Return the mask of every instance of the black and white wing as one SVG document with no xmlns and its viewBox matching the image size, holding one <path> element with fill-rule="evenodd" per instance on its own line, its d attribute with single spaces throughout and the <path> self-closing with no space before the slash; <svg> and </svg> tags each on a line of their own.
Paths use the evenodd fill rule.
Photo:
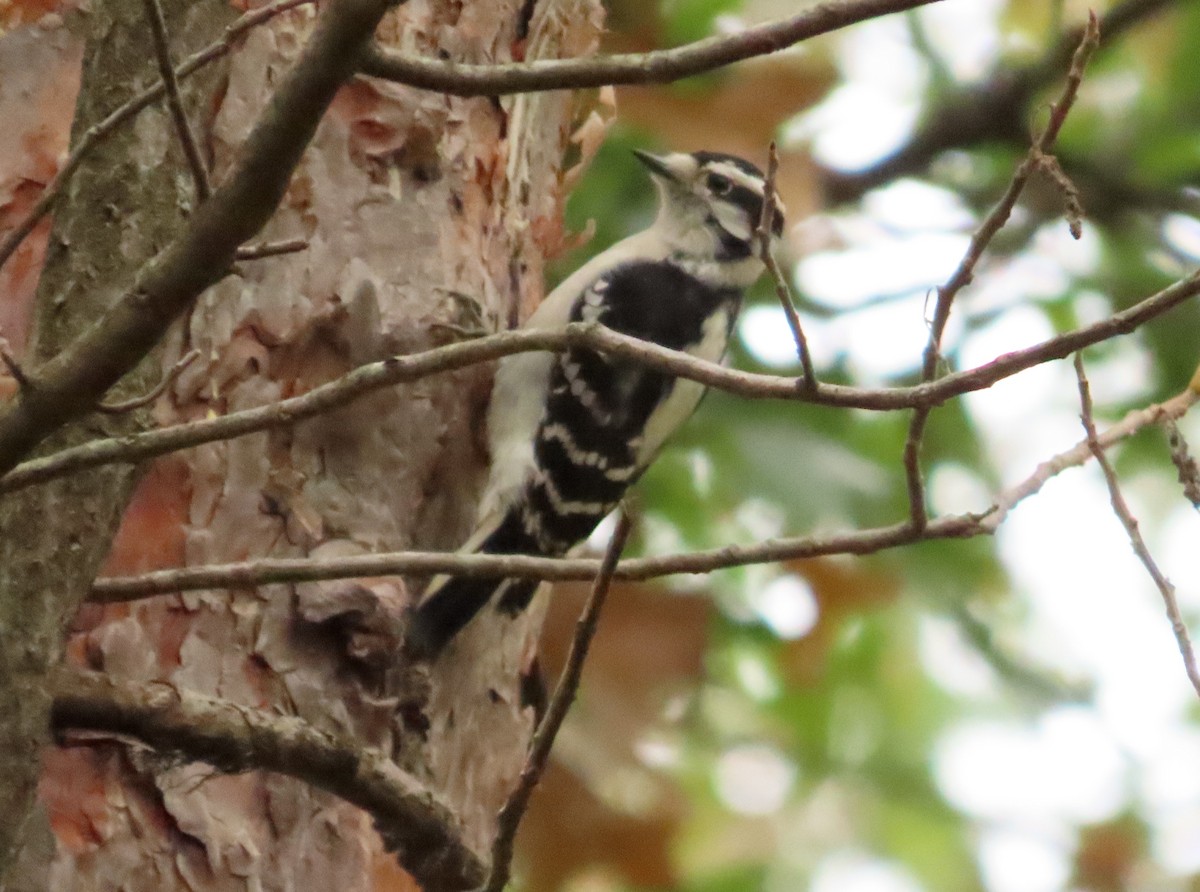
<svg viewBox="0 0 1200 892">
<path fill-rule="evenodd" d="M 481 510 L 481 523 L 463 550 L 501 554 L 561 555 L 588 536 L 652 461 L 668 437 L 692 414 L 704 392 L 703 385 L 588 349 L 572 349 L 560 354 L 521 354 L 504 359 L 498 371 L 489 418 L 493 470 Z M 716 362 L 724 353 L 741 295 L 735 288 L 712 287 L 673 263 L 631 260 L 599 274 L 567 304 L 557 292 L 547 300 L 549 323 L 597 321 L 617 331 Z M 515 614 L 527 605 L 537 587 L 536 581 L 437 577 L 417 609 L 410 637 L 428 654 L 435 654 L 494 596 L 500 608 Z"/>
</svg>

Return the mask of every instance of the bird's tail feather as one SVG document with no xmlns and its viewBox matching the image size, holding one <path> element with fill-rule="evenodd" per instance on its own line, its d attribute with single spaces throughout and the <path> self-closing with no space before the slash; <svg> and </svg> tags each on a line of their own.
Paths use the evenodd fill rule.
<svg viewBox="0 0 1200 892">
<path fill-rule="evenodd" d="M 435 577 L 429 584 L 411 616 L 407 636 L 409 652 L 422 659 L 434 659 L 463 627 L 499 592 L 501 609 L 515 615 L 528 605 L 538 585 L 537 580 L 518 580 L 490 577 L 458 577 L 443 574 Z M 458 553 L 537 554 L 537 548 L 514 512 L 482 523 Z"/>
<path fill-rule="evenodd" d="M 498 588 L 505 584 L 505 579 L 457 577 L 449 580 L 416 608 L 411 617 L 408 632 L 409 651 L 416 657 L 433 660 L 457 633 L 488 603 Z"/>
</svg>

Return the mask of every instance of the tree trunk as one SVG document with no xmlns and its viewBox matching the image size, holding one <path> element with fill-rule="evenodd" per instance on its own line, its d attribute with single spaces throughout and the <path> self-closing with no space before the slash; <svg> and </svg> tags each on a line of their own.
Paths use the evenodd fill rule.
<svg viewBox="0 0 1200 892">
<path fill-rule="evenodd" d="M 363 362 L 434 345 L 433 322 L 459 322 L 460 294 L 469 296 L 504 326 L 524 316 L 541 297 L 544 257 L 561 243 L 562 160 L 576 108 L 569 92 L 495 100 L 453 98 L 360 79 L 342 90 L 301 163 L 287 197 L 262 238 L 307 238 L 305 252 L 245 263 L 206 294 L 170 335 L 143 389 L 190 350 L 200 353 L 152 408 L 155 423 L 165 424 L 242 409 L 306 391 Z M 454 548 L 469 530 L 487 459 L 479 433 L 491 372 L 479 367 L 373 396 L 297 427 L 206 446 L 155 462 L 120 515 L 133 476 L 108 469 L 5 501 L 6 594 L 5 627 L 39 646 L 14 669 L 16 649 L 4 640 L 4 749 L 19 781 L 18 740 L 28 755 L 45 730 L 45 697 L 11 698 L 10 691 L 30 691 L 58 654 L 61 624 L 84 593 L 121 518 L 103 573 L 271 556 L 323 556 L 412 547 Z M 67 643 L 68 660 L 127 679 L 158 682 L 288 714 L 386 751 L 442 791 L 459 814 L 466 841 L 485 857 L 496 811 L 520 766 L 531 722 L 519 690 L 534 649 L 536 614 L 512 624 L 475 624 L 425 679 L 396 661 L 397 619 L 419 580 L 376 579 L 168 596 L 78 612 Z M 127 742 L 89 738 L 48 750 L 40 790 L 58 842 L 50 866 L 54 889 L 325 889 L 410 888 L 362 811 L 278 774 L 219 775 L 203 765 L 169 763 Z M 76 180 L 55 226 L 73 250 L 51 251 L 38 298 L 41 356 L 61 346 L 54 300 L 71 283 L 87 296 L 101 296 L 180 226 L 192 188 L 167 114 L 149 109 Z M 600 28 L 595 0 L 475 3 L 411 0 L 380 28 L 380 41 L 413 53 L 479 62 L 588 53 Z M 303 7 L 251 32 L 232 57 L 211 100 L 193 103 L 192 120 L 219 180 L 273 87 L 311 28 L 312 12 Z M 79 104 L 81 120 L 127 96 L 134 75 L 114 67 L 122 57 L 153 67 L 139 0 L 113 0 L 84 16 L 89 32 Z M 230 17 L 218 4 L 167 2 L 168 24 L 177 58 L 205 44 Z M 71 223 L 114 203 L 88 197 L 107 171 L 126 186 L 112 222 Z M 118 259 L 104 280 L 79 266 L 92 251 Z M 81 326 L 97 311 L 81 297 L 66 306 Z M 30 510 L 47 519 L 22 539 L 15 532 Z"/>
<path fill-rule="evenodd" d="M 38 752 L 46 738 L 49 701 L 44 680 L 47 669 L 61 659 L 64 630 L 87 592 L 119 522 L 136 475 L 115 465 L 7 496 L 0 504 L 0 776 L 0 877 L 4 877 L 10 857 L 29 843 L 41 851 L 46 837 L 42 815 L 29 819 L 38 768 Z M 58 214 L 47 244 L 45 230 L 12 262 L 25 273 L 3 297 L 5 334 L 21 362 L 33 368 L 53 355 L 95 319 L 119 287 L 183 225 L 181 210 L 190 205 L 190 185 L 180 166 L 182 157 L 165 114 L 153 110 L 97 150 L 80 170 Z M 41 157 L 43 169 L 30 171 L 36 178 L 58 160 L 51 152 L 56 140 L 40 128 L 71 127 L 74 140 L 124 98 L 130 84 L 146 83 L 156 76 L 154 53 L 139 0 L 95 4 L 88 16 L 73 16 L 69 28 L 54 16 L 4 37 L 2 48 L 5 111 L 0 118 L 28 128 L 25 140 L 13 140 L 10 160 L 19 173 L 6 177 L 14 198 L 6 217 L 30 203 L 34 177 L 20 176 L 20 168 Z M 212 40 L 231 16 L 227 7 L 215 0 L 168 0 L 162 4 L 169 28 L 186 43 L 199 46 Z M 51 451 L 92 438 L 129 432 L 145 422 L 137 412 L 118 416 L 95 416 L 52 437 L 43 449 Z M 7 888 L 42 888 L 43 857 L 26 857 Z M 113 392 L 118 399 L 151 387 L 159 372 L 149 361 Z M 74 120 L 54 113 L 68 106 L 56 92 L 77 90 L 81 48 L 83 81 Z M 46 254 L 35 301 L 30 289 L 43 248 Z M 200 93 L 211 92 L 212 76 L 193 85 Z M 50 120 L 34 119 L 45 110 Z"/>
</svg>

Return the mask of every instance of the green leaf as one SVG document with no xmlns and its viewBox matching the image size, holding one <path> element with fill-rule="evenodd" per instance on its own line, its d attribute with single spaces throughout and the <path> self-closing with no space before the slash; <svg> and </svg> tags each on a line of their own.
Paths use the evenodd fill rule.
<svg viewBox="0 0 1200 892">
<path fill-rule="evenodd" d="M 743 0 L 668 0 L 662 7 L 666 43 L 673 46 L 698 40 L 712 35 L 715 21 L 718 16 L 740 10 Z"/>
</svg>

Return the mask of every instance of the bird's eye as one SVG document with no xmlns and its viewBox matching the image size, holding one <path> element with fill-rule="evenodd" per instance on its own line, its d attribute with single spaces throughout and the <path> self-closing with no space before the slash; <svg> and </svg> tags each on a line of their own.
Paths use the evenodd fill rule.
<svg viewBox="0 0 1200 892">
<path fill-rule="evenodd" d="M 729 194 L 733 185 L 731 180 L 726 177 L 719 174 L 709 174 L 706 181 L 706 184 L 710 192 L 715 195 L 720 196 Z"/>
</svg>

